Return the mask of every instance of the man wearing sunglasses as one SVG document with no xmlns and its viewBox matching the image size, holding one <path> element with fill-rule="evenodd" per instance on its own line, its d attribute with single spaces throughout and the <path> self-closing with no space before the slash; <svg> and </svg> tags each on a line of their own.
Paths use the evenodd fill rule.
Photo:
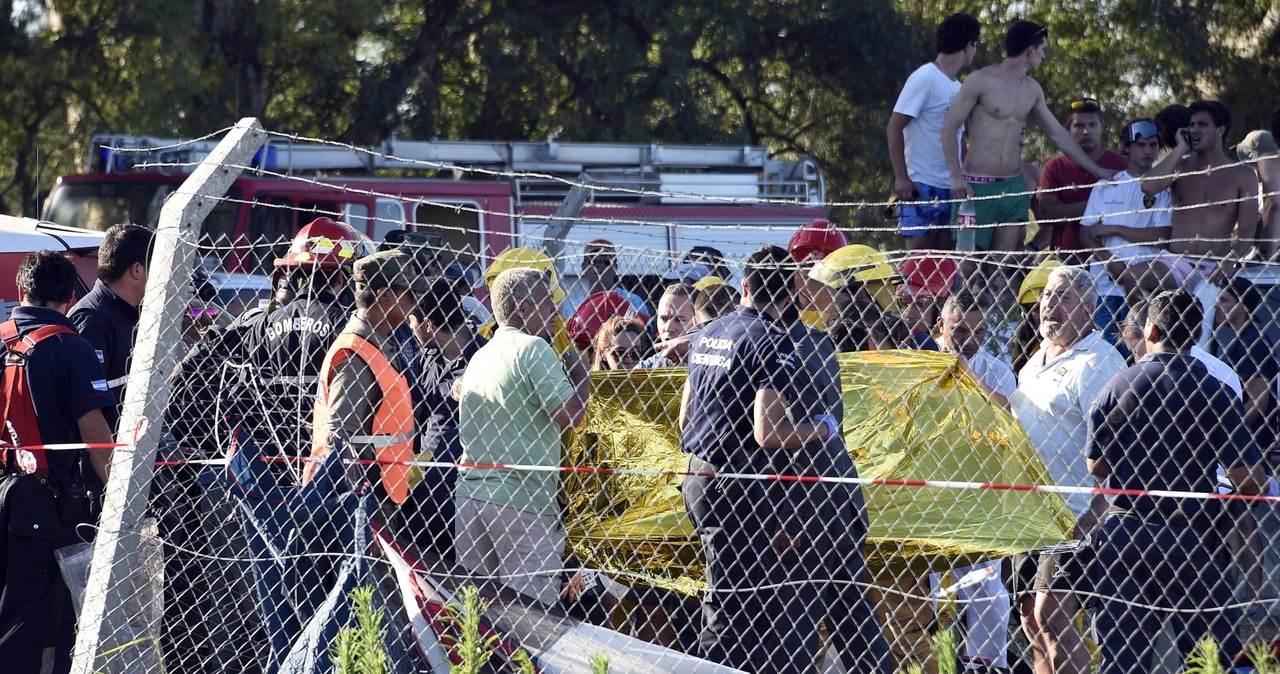
<svg viewBox="0 0 1280 674">
<path fill-rule="evenodd" d="M 1258 215 L 1258 182 L 1253 170 L 1226 157 L 1223 141 L 1230 132 L 1231 116 L 1227 107 L 1218 101 L 1198 100 L 1189 105 L 1190 126 L 1178 130 L 1176 148 L 1155 165 L 1142 184 L 1143 192 L 1153 196 L 1166 189 L 1171 189 L 1173 206 L 1171 238 L 1168 249 L 1152 262 L 1153 272 L 1166 289 L 1182 287 L 1194 290 L 1203 280 L 1213 283 L 1232 276 L 1240 258 L 1250 252 Z"/>
<path fill-rule="evenodd" d="M 1082 264 L 1088 259 L 1089 253 L 1081 251 L 1080 219 L 1097 178 L 1064 154 L 1058 154 L 1045 164 L 1040 181 L 1039 209 L 1040 228 L 1032 247 L 1047 247 L 1060 252 L 1069 264 Z M 1122 171 L 1129 165 L 1125 156 L 1108 149 L 1102 144 L 1103 126 L 1101 105 L 1096 99 L 1085 97 L 1072 102 L 1069 107 L 1067 128 L 1072 138 L 1087 155 L 1100 166 L 1112 171 Z"/>
<path fill-rule="evenodd" d="M 994 250 L 1018 250 L 1022 248 L 1023 228 L 1030 206 L 1031 189 L 1022 177 L 1021 142 L 1027 118 L 1031 117 L 1059 148 L 1087 172 L 1098 178 L 1109 178 L 1115 173 L 1099 166 L 1077 143 L 1048 110 L 1042 87 L 1027 74 L 1041 65 L 1047 49 L 1047 28 L 1032 22 L 1019 20 L 1010 26 L 1005 37 L 1006 57 L 1001 63 L 978 70 L 967 78 L 953 102 L 942 129 L 941 140 L 948 167 L 954 214 L 961 200 L 983 197 L 975 202 L 978 226 L 976 244 L 978 248 Z M 956 134 L 962 125 L 968 130 L 969 143 L 962 167 Z"/>
<path fill-rule="evenodd" d="M 1151 170 L 1159 151 L 1158 126 L 1150 119 L 1138 119 L 1125 126 L 1121 134 L 1129 169 L 1118 174 L 1113 182 L 1100 182 L 1092 189 L 1081 221 L 1080 242 L 1093 251 L 1091 270 L 1097 282 L 1099 299 L 1094 319 L 1107 341 L 1119 347 L 1119 323 L 1124 317 L 1127 297 L 1157 289 L 1149 280 L 1144 288 L 1142 279 L 1148 279 L 1149 262 L 1159 255 L 1171 232 L 1171 195 L 1167 189 L 1153 196 L 1143 193 L 1140 180 Z"/>
</svg>

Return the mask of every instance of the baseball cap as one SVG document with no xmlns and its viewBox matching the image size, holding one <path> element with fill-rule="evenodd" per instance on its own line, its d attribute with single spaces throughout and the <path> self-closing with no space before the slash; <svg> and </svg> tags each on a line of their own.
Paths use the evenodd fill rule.
<svg viewBox="0 0 1280 674">
<path fill-rule="evenodd" d="M 413 257 L 401 249 L 380 251 L 357 260 L 354 267 L 353 280 L 357 288 L 374 290 L 396 286 L 404 287 L 415 293 L 424 293 L 428 288 L 428 282 L 415 263 Z"/>
<path fill-rule="evenodd" d="M 1277 145 L 1271 132 L 1264 130 L 1253 130 L 1234 148 L 1239 161 L 1255 161 L 1262 157 L 1278 153 Z"/>
<path fill-rule="evenodd" d="M 662 278 L 667 281 L 674 281 L 690 283 L 695 283 L 711 275 L 711 270 L 704 264 L 693 262 L 683 262 L 674 269 L 665 273 Z"/>
</svg>

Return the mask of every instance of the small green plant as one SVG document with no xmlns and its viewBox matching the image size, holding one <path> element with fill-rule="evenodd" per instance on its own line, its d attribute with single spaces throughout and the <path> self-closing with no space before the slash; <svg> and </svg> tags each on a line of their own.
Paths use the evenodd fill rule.
<svg viewBox="0 0 1280 674">
<path fill-rule="evenodd" d="M 938 632 L 933 639 L 934 654 L 937 661 L 939 674 L 959 674 L 958 651 L 958 640 L 955 630 L 948 628 Z"/>
<path fill-rule="evenodd" d="M 1184 674 L 1228 674 L 1222 663 L 1220 650 L 1216 641 L 1209 635 L 1201 639 L 1188 657 L 1186 666 L 1183 670 Z"/>
<path fill-rule="evenodd" d="M 480 618 L 487 604 L 480 598 L 478 589 L 473 586 L 465 586 L 460 589 L 461 606 L 451 604 L 445 607 L 448 622 L 453 626 L 455 633 L 444 639 L 447 645 L 451 645 L 455 654 L 461 662 L 451 668 L 451 674 L 479 674 L 492 655 L 498 639 L 497 635 L 482 636 L 480 629 Z"/>
<path fill-rule="evenodd" d="M 606 653 L 597 652 L 590 657 L 589 662 L 591 669 L 591 674 L 609 674 L 609 657 Z"/>
<path fill-rule="evenodd" d="M 1280 665 L 1275 658 L 1272 649 L 1268 644 L 1262 643 L 1255 643 L 1248 646 L 1246 650 L 1247 657 L 1254 667 L 1257 674 L 1280 674 Z"/>
<path fill-rule="evenodd" d="M 536 669 L 529 655 L 523 649 L 517 649 L 513 654 L 511 658 L 512 663 L 520 674 L 536 674 Z"/>
<path fill-rule="evenodd" d="M 924 670 L 922 666 L 918 663 L 911 663 L 905 670 L 905 674 L 924 674 Z"/>
<path fill-rule="evenodd" d="M 358 587 L 349 594 L 356 617 L 357 626 L 341 629 L 331 647 L 331 659 L 338 674 L 385 674 L 389 671 L 387 654 L 385 650 L 386 630 L 383 624 L 383 612 L 374 607 L 373 587 Z"/>
</svg>

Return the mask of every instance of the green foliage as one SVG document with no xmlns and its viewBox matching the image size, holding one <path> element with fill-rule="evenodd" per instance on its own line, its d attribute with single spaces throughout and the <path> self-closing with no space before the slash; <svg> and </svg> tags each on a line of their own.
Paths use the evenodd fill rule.
<svg viewBox="0 0 1280 674">
<path fill-rule="evenodd" d="M 589 662 L 591 669 L 591 674 L 609 674 L 609 657 L 603 653 L 595 653 L 590 658 Z"/>
<path fill-rule="evenodd" d="M 361 587 L 353 590 L 349 595 L 357 621 L 357 626 L 341 629 L 331 647 L 331 659 L 338 674 L 386 674 L 389 670 L 388 657 L 384 647 L 387 632 L 383 624 L 383 611 L 373 606 L 373 588 Z"/>
<path fill-rule="evenodd" d="M 1257 674 L 1280 674 L 1280 663 L 1278 663 L 1270 646 L 1264 643 L 1252 643 L 1246 649 L 1246 655 L 1248 659 L 1253 665 Z"/>
<path fill-rule="evenodd" d="M 933 57 L 933 32 L 943 17 L 961 7 L 939 0 L 867 0 L 859 2 L 732 0 L 606 2 L 480 0 L 208 0 L 176 13 L 165 0 L 52 0 L 16 4 L 8 21 L 0 21 L 0 84 L 10 95 L 0 126 L 0 188 L 4 211 L 35 214 L 37 192 L 81 167 L 90 134 L 112 132 L 191 137 L 227 127 L 243 116 L 260 116 L 268 129 L 370 144 L 389 138 L 538 139 L 554 134 L 571 141 L 762 144 L 781 154 L 815 156 L 827 173 L 830 198 L 840 201 L 879 200 L 890 187 L 884 128 L 899 89 L 910 72 Z M 1013 3 L 984 0 L 966 6 L 984 25 L 976 68 L 1000 61 L 1005 27 L 1020 12 L 1049 26 L 1051 39 L 1046 65 L 1035 73 L 1055 114 L 1081 94 L 1103 100 L 1110 134 L 1124 119 L 1198 96 L 1220 97 L 1236 114 L 1230 142 L 1265 123 L 1280 97 L 1280 5 L 1246 0 L 1064 0 L 1053 3 Z M 845 223 L 884 224 L 871 209 L 837 209 L 834 215 Z M 1043 159 L 1052 152 L 1042 135 L 1031 134 L 1032 153 Z"/>
<path fill-rule="evenodd" d="M 493 653 L 498 639 L 497 635 L 482 636 L 480 628 L 481 616 L 487 604 L 480 598 L 478 589 L 473 586 L 464 586 L 459 593 L 461 605 L 449 605 L 445 608 L 448 613 L 448 620 L 454 629 L 454 634 L 442 636 L 442 642 L 450 647 L 462 662 L 452 667 L 451 674 L 480 674 Z"/>
<path fill-rule="evenodd" d="M 1227 674 L 1227 669 L 1222 665 L 1220 651 L 1217 643 L 1211 636 L 1205 636 L 1197 644 L 1194 650 L 1187 658 L 1187 663 L 1183 674 Z"/>
<path fill-rule="evenodd" d="M 938 663 L 939 674 L 959 674 L 959 663 L 958 659 L 959 641 L 956 631 L 952 627 L 940 631 L 934 636 L 933 643 L 935 657 Z"/>
</svg>

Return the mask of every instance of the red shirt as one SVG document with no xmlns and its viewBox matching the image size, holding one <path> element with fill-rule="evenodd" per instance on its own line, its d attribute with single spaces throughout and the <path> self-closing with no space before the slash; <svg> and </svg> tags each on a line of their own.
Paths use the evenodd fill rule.
<svg viewBox="0 0 1280 674">
<path fill-rule="evenodd" d="M 1065 155 L 1060 154 L 1051 158 L 1044 166 L 1039 187 L 1043 190 L 1067 186 L 1078 186 L 1077 188 L 1053 192 L 1061 202 L 1070 204 L 1087 202 L 1097 178 Z M 1056 250 L 1075 250 L 1081 248 L 1079 220 L 1053 223 L 1049 247 Z M 1110 150 L 1105 150 L 1103 154 L 1096 162 L 1102 168 L 1115 171 L 1127 170 L 1127 157 Z"/>
</svg>

